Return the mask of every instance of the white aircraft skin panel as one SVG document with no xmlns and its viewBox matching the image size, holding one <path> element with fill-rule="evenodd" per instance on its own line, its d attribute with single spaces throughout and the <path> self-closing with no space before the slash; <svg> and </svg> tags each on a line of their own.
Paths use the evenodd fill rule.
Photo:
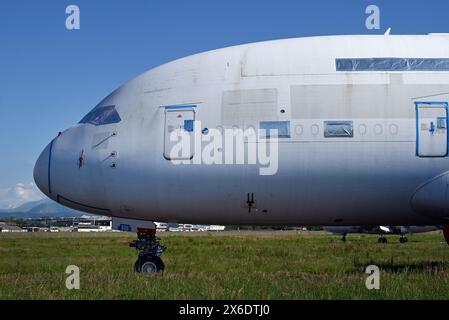
<svg viewBox="0 0 449 320">
<path fill-rule="evenodd" d="M 377 57 L 449 58 L 449 36 L 338 36 L 271 41 L 216 50 L 177 60 L 149 71 L 124 85 L 101 102 L 100 106 L 115 106 L 122 122 L 104 125 L 78 124 L 62 133 L 52 144 L 51 157 L 48 147 L 36 164 L 35 180 L 41 190 L 51 198 L 73 208 L 109 215 L 146 220 L 210 224 L 293 225 L 427 225 L 440 223 L 443 216 L 431 216 L 415 212 L 410 203 L 412 195 L 423 183 L 448 170 L 449 158 L 420 158 L 416 156 L 416 118 L 414 101 L 449 101 L 449 72 L 336 72 L 335 58 Z M 278 173 L 272 176 L 260 176 L 258 165 L 175 165 L 164 159 L 165 106 L 195 105 L 196 119 L 201 121 L 203 128 L 232 127 L 231 122 L 223 118 L 223 93 L 242 90 L 277 91 L 277 100 L 268 111 L 242 121 L 238 116 L 234 119 L 240 127 L 258 126 L 260 121 L 290 121 L 291 138 L 280 139 Z M 354 138 L 323 138 L 324 121 L 346 120 L 353 122 Z M 93 140 L 106 133 L 112 134 L 104 146 L 92 149 Z M 248 193 L 254 193 L 256 206 L 250 213 L 245 203 Z M 233 102 L 248 106 L 249 96 Z M 82 150 L 84 157 L 80 168 L 79 161 Z"/>
<path fill-rule="evenodd" d="M 414 104 L 410 105 L 410 101 L 415 97 L 431 97 L 434 93 L 449 92 L 449 85 L 428 85 L 424 84 L 408 85 L 394 83 L 389 85 L 346 84 L 338 85 L 293 85 L 291 88 L 291 97 L 292 117 L 296 119 L 302 119 L 317 118 L 324 119 L 329 118 L 334 119 L 351 117 L 353 119 L 360 119 L 383 118 L 387 119 L 402 118 L 415 119 L 415 113 Z M 336 108 L 331 106 L 336 105 L 345 107 Z M 391 105 L 399 106 L 392 109 Z M 418 101 L 424 101 L 427 100 L 423 98 Z"/>
</svg>

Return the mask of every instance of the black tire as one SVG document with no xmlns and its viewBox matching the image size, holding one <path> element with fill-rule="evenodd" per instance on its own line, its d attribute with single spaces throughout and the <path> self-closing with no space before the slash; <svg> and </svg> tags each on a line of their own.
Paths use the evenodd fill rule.
<svg viewBox="0 0 449 320">
<path fill-rule="evenodd" d="M 386 244 L 388 242 L 387 238 L 382 237 L 378 239 L 378 243 L 381 243 Z"/>
<path fill-rule="evenodd" d="M 165 268 L 165 266 L 161 258 L 159 257 L 155 257 L 155 262 L 157 266 L 158 272 L 163 272 Z"/>
<path fill-rule="evenodd" d="M 134 268 L 135 272 L 140 273 L 140 258 L 138 258 L 135 263 L 134 266 Z"/>
<path fill-rule="evenodd" d="M 408 239 L 405 237 L 401 237 L 400 239 L 400 243 L 404 243 L 408 242 Z"/>
<path fill-rule="evenodd" d="M 136 272 L 141 273 L 156 273 L 163 272 L 165 268 L 165 266 L 163 262 L 160 257 L 139 257 L 135 263 L 134 268 Z M 154 266 L 154 269 L 151 268 Z"/>
</svg>

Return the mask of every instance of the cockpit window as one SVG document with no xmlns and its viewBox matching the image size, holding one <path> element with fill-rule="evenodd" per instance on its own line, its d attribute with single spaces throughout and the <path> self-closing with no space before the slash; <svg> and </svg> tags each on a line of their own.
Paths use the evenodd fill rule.
<svg viewBox="0 0 449 320">
<path fill-rule="evenodd" d="M 115 106 L 97 106 L 82 119 L 79 123 L 88 124 L 86 123 L 92 124 L 96 126 L 116 123 L 120 122 L 121 118 L 116 110 Z"/>
</svg>

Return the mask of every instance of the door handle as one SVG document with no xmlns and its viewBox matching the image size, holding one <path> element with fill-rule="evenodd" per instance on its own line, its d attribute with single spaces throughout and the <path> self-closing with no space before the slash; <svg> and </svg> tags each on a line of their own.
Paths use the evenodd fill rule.
<svg viewBox="0 0 449 320">
<path fill-rule="evenodd" d="M 429 132 L 432 134 L 434 134 L 435 130 L 435 125 L 433 121 L 431 121 L 430 124 Z"/>
</svg>

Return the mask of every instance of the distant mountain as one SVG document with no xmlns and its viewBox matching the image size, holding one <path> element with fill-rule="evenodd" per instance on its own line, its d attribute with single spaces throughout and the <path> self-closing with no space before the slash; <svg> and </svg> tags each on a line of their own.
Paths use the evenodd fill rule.
<svg viewBox="0 0 449 320">
<path fill-rule="evenodd" d="M 8 209 L 0 210 L 0 218 L 5 218 L 26 219 L 30 218 L 55 217 L 79 217 L 87 213 L 85 213 L 67 208 L 49 199 L 42 199 L 44 200 L 29 202 L 24 204 L 16 208 L 12 209 Z"/>
<path fill-rule="evenodd" d="M 48 203 L 52 200 L 46 199 L 41 199 L 43 200 L 27 202 L 27 203 L 21 205 L 21 206 L 14 208 L 4 209 L 0 209 L 0 213 L 5 212 L 12 213 L 19 212 L 24 213 L 22 212 L 27 212 L 32 209 L 36 206 L 46 203 Z"/>
</svg>

